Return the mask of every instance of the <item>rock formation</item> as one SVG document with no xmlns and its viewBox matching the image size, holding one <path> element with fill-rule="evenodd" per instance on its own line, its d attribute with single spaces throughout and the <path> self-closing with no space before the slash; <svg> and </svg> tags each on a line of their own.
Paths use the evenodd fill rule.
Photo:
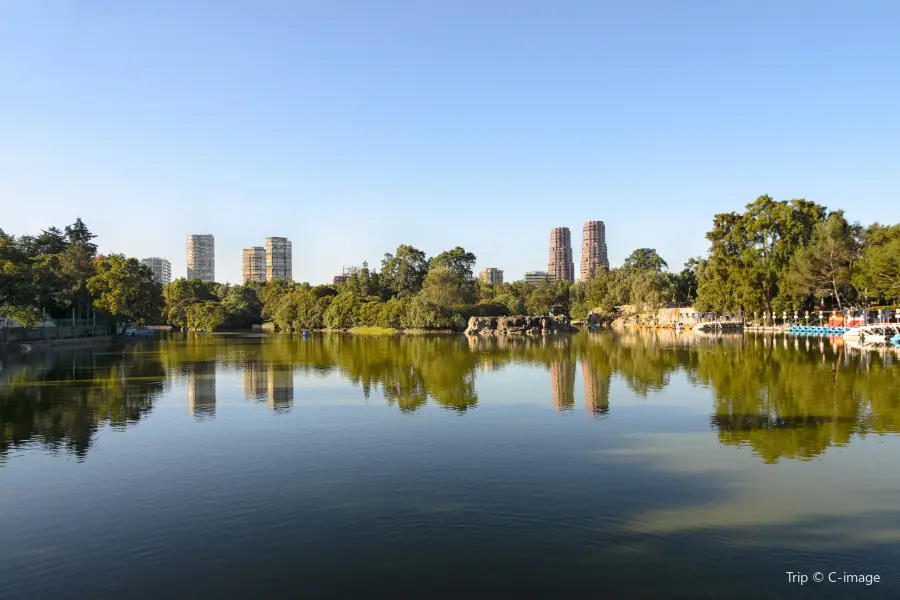
<svg viewBox="0 0 900 600">
<path fill-rule="evenodd" d="M 465 334 L 470 335 L 521 335 L 525 334 L 540 335 L 577 332 L 577 330 L 571 326 L 568 317 L 562 316 L 502 316 L 498 317 L 470 317 Z"/>
</svg>

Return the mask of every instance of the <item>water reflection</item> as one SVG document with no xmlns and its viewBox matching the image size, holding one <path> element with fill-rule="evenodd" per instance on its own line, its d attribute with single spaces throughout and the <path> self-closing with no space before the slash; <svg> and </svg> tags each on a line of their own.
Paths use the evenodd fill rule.
<svg viewBox="0 0 900 600">
<path fill-rule="evenodd" d="M 571 410 L 574 406 L 574 391 L 576 366 L 574 361 L 564 360 L 552 362 L 549 367 L 550 371 L 553 395 L 553 404 L 555 409 L 560 411 L 565 410 Z"/>
<path fill-rule="evenodd" d="M 13 449 L 35 443 L 39 444 L 52 453 L 62 452 L 84 459 L 93 442 L 94 436 L 102 425 L 122 430 L 138 422 L 150 412 L 156 399 L 164 393 L 170 384 L 166 380 L 166 371 L 157 357 L 139 352 L 125 352 L 119 350 L 97 353 L 69 350 L 28 357 L 27 362 L 14 357 L 0 357 L 0 465 Z"/>
<path fill-rule="evenodd" d="M 589 415 L 598 416 L 606 414 L 609 410 L 609 402 L 611 378 L 611 373 L 608 371 L 603 371 L 592 369 L 587 362 L 582 362 L 582 371 L 584 382 L 587 410 Z"/>
<path fill-rule="evenodd" d="M 504 377 L 508 364 L 544 369 L 550 373 L 550 390 L 535 390 L 512 383 L 503 392 L 569 412 L 575 408 L 577 370 L 580 364 L 588 416 L 615 416 L 616 408 L 645 398 L 674 399 L 673 377 L 689 384 L 714 393 L 708 421 L 721 444 L 748 447 L 765 462 L 818 457 L 830 447 L 848 444 L 856 436 L 898 432 L 900 425 L 900 376 L 892 351 L 863 352 L 838 340 L 760 336 L 707 337 L 671 333 L 608 332 L 551 338 L 466 338 L 462 336 L 376 336 L 322 335 L 306 339 L 279 337 L 172 336 L 128 351 L 50 353 L 36 357 L 4 359 L 0 373 L 0 459 L 15 447 L 32 443 L 84 457 L 101 425 L 124 428 L 144 417 L 167 386 L 184 386 L 189 412 L 197 419 L 214 419 L 217 406 L 217 375 L 236 372 L 243 377 L 243 397 L 265 405 L 275 413 L 286 413 L 294 407 L 296 378 L 303 388 L 309 377 L 338 376 L 358 387 L 366 399 L 379 392 L 388 405 L 410 414 L 431 403 L 463 414 L 499 396 L 479 397 L 479 378 Z"/>
<path fill-rule="evenodd" d="M 216 362 L 195 362 L 187 364 L 188 374 L 188 411 L 198 420 L 210 419 L 215 417 L 216 409 Z"/>
<path fill-rule="evenodd" d="M 294 376 L 292 367 L 289 365 L 280 364 L 278 365 L 269 365 L 268 372 L 267 391 L 268 407 L 276 412 L 286 412 L 293 406 L 294 390 Z"/>
</svg>

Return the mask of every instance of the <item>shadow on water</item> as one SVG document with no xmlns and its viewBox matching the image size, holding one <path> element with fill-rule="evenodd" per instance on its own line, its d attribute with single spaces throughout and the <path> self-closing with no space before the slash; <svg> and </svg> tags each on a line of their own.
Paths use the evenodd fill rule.
<svg viewBox="0 0 900 600">
<path fill-rule="evenodd" d="M 244 396 L 283 415 L 294 406 L 294 377 L 338 375 L 360 388 L 366 399 L 379 392 L 389 405 L 411 413 L 430 403 L 463 414 L 479 405 L 477 378 L 516 365 L 531 365 L 549 370 L 552 404 L 560 412 L 575 409 L 575 383 L 580 370 L 588 414 L 601 417 L 611 412 L 610 390 L 614 380 L 621 380 L 638 399 L 664 391 L 677 373 L 698 388 L 711 388 L 715 397 L 709 421 L 722 444 L 748 446 L 767 463 L 785 458 L 808 459 L 821 455 L 829 447 L 849 444 L 853 437 L 897 432 L 900 424 L 900 370 L 893 363 L 893 356 L 855 352 L 827 340 L 743 336 L 703 337 L 667 332 L 607 332 L 531 339 L 451 336 L 387 336 L 317 335 L 310 338 L 237 336 L 170 336 L 127 351 L 59 351 L 19 360 L 7 358 L 0 373 L 0 457 L 16 446 L 35 442 L 84 457 L 99 426 L 124 427 L 151 411 L 155 400 L 172 382 L 186 383 L 189 412 L 200 421 L 216 417 L 216 378 L 218 370 L 242 371 Z"/>
</svg>

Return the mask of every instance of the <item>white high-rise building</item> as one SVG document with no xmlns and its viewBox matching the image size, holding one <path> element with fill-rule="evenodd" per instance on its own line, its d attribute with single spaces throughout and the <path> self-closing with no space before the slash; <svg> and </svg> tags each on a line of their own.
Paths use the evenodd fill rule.
<svg viewBox="0 0 900 600">
<path fill-rule="evenodd" d="M 270 237 L 266 239 L 266 281 L 281 280 L 292 280 L 292 244 L 286 237 Z"/>
<path fill-rule="evenodd" d="M 168 284 L 171 280 L 171 264 L 169 260 L 158 257 L 151 257 L 140 260 L 140 262 L 144 265 L 150 268 L 153 273 L 154 278 L 161 284 Z"/>
<path fill-rule="evenodd" d="M 215 282 L 215 249 L 214 236 L 210 234 L 200 235 L 189 235 L 187 239 L 187 280 L 198 279 L 204 282 Z"/>
</svg>

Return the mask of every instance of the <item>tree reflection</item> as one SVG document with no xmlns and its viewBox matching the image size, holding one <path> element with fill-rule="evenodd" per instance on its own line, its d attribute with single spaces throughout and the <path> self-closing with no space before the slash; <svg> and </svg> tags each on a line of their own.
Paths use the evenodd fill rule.
<svg viewBox="0 0 900 600">
<path fill-rule="evenodd" d="M 164 390 L 166 373 L 156 355 L 136 351 L 113 351 L 102 353 L 87 353 L 70 350 L 23 362 L 5 358 L 0 371 L 0 462 L 4 461 L 12 449 L 37 443 L 52 451 L 73 454 L 80 459 L 84 458 L 92 444 L 96 432 L 104 425 L 121 430 L 137 422 L 151 411 L 155 400 Z"/>
<path fill-rule="evenodd" d="M 900 374 L 891 352 L 863 353 L 833 340 L 753 336 L 704 337 L 670 332 L 605 332 L 542 337 L 470 338 L 454 335 L 355 336 L 343 334 L 315 335 L 309 338 L 234 336 L 171 336 L 127 352 L 87 353 L 56 353 L 42 361 L 4 364 L 0 374 L 0 458 L 19 445 L 36 443 L 83 458 L 100 426 L 127 427 L 151 410 L 155 399 L 173 381 L 187 388 L 188 409 L 197 418 L 213 418 L 216 410 L 216 374 L 221 368 L 242 372 L 244 397 L 283 414 L 294 407 L 295 378 L 336 374 L 360 388 L 366 399 L 379 392 L 387 404 L 405 412 L 416 412 L 429 403 L 464 414 L 478 405 L 477 378 L 491 376 L 508 365 L 524 364 L 546 369 L 550 376 L 550 406 L 567 411 L 574 409 L 577 368 L 580 363 L 587 413 L 592 416 L 615 414 L 614 381 L 623 384 L 637 399 L 663 391 L 677 372 L 695 386 L 712 389 L 714 396 L 710 422 L 721 443 L 749 447 L 767 463 L 785 458 L 806 459 L 821 455 L 828 447 L 848 444 L 854 436 L 895 433 L 900 427 Z"/>
</svg>

